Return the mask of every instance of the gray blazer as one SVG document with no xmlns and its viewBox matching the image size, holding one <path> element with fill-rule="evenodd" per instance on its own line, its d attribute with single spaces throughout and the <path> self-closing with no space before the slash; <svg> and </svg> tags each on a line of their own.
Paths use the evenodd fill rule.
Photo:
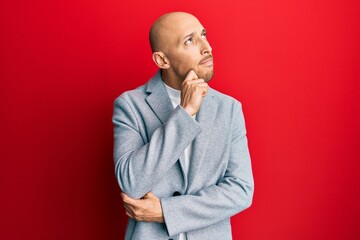
<svg viewBox="0 0 360 240">
<path fill-rule="evenodd" d="M 134 90 L 124 93 L 115 100 L 113 117 L 114 129 L 114 157 L 116 177 L 122 191 L 133 198 L 140 198 L 150 191 L 160 198 L 164 217 L 165 223 L 153 223 L 139 222 L 129 219 L 125 239 L 146 240 L 178 239 L 179 233 L 186 232 L 188 240 L 196 239 L 221 240 L 232 239 L 230 221 L 230 217 L 249 207 L 252 201 L 254 185 L 250 159 L 247 143 L 245 124 L 240 103 L 234 99 L 210 88 L 196 116 L 196 120 L 192 119 L 183 108 L 179 106 L 174 109 L 163 82 L 159 71 L 148 83 Z M 193 144 L 188 175 L 185 174 L 183 154 L 185 149 L 189 144 Z"/>
</svg>

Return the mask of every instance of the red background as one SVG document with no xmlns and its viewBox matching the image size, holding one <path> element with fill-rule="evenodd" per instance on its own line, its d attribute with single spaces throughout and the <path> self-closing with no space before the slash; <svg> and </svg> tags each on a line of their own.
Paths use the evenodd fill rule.
<svg viewBox="0 0 360 240">
<path fill-rule="evenodd" d="M 0 84 L 0 160 L 0 239 L 123 239 L 126 221 L 114 175 L 112 155 L 112 103 L 116 96 L 147 81 L 156 70 L 151 58 L 147 35 L 151 23 L 163 13 L 176 10 L 188 11 L 196 15 L 207 29 L 215 58 L 215 77 L 211 82 L 211 86 L 237 98 L 243 103 L 255 180 L 255 193 L 252 207 L 232 218 L 234 239 L 250 240 L 275 239 L 360 239 L 360 150 L 360 106 L 359 101 L 360 83 L 360 3 L 354 0 L 326 0 L 178 1 L 173 0 L 141 1 L 78 1 L 64 0 L 46 1 L 6 0 L 0 2 Z"/>
</svg>

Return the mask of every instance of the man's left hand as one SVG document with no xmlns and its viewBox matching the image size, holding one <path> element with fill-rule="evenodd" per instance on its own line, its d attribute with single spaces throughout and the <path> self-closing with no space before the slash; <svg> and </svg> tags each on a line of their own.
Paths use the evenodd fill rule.
<svg viewBox="0 0 360 240">
<path fill-rule="evenodd" d="M 163 223 L 164 221 L 163 214 L 161 206 L 160 199 L 153 194 L 150 192 L 140 199 L 133 199 L 121 192 L 121 196 L 126 210 L 126 215 L 132 218 L 137 221 L 152 222 L 156 222 Z"/>
</svg>

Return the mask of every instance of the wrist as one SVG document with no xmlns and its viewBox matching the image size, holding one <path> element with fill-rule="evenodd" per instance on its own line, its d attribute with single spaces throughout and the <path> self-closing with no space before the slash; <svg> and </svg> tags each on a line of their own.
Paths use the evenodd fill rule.
<svg viewBox="0 0 360 240">
<path fill-rule="evenodd" d="M 185 107 L 181 105 L 180 105 L 184 110 L 184 111 L 188 113 L 190 117 L 191 115 L 191 117 L 195 114 L 195 110 L 194 112 L 193 108 L 187 106 Z"/>
</svg>

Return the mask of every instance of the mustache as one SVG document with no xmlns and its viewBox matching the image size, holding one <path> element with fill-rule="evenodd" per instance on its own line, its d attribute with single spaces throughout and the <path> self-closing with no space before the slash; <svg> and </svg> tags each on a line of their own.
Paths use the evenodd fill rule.
<svg viewBox="0 0 360 240">
<path fill-rule="evenodd" d="M 201 60 L 199 63 L 200 64 L 208 60 L 213 58 L 213 57 L 210 53 L 209 55 L 205 57 L 202 59 Z"/>
</svg>

